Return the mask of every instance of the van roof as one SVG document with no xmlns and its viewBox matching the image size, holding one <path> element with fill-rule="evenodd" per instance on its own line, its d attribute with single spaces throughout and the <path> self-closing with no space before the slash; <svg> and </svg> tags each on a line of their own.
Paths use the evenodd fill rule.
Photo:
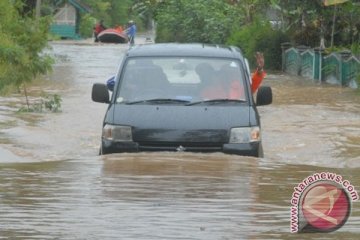
<svg viewBox="0 0 360 240">
<path fill-rule="evenodd" d="M 126 55 L 129 57 L 138 57 L 142 56 L 146 57 L 155 56 L 181 56 L 192 57 L 190 56 L 199 57 L 209 57 L 230 58 L 243 59 L 242 53 L 240 49 L 234 46 L 218 45 L 209 44 L 193 43 L 188 43 L 184 44 L 180 43 L 161 43 L 157 44 L 153 44 L 137 45 L 128 50 Z"/>
</svg>

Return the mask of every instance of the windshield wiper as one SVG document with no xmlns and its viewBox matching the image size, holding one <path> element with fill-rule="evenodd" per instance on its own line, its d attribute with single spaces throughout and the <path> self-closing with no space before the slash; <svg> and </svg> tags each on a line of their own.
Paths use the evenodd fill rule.
<svg viewBox="0 0 360 240">
<path fill-rule="evenodd" d="M 163 98 L 154 98 L 156 99 L 139 100 L 135 101 L 125 102 L 124 103 L 129 105 L 133 104 L 144 103 L 159 103 L 163 104 L 170 103 L 188 103 L 191 101 L 181 99 L 177 99 Z"/>
<path fill-rule="evenodd" d="M 232 99 L 213 99 L 209 100 L 205 100 L 193 102 L 191 102 L 185 105 L 188 106 L 200 104 L 210 104 L 227 103 L 241 103 L 246 102 L 246 100 Z"/>
</svg>

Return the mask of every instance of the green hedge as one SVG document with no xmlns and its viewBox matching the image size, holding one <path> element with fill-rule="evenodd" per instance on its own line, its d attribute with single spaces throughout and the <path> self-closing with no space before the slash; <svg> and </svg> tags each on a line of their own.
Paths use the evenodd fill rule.
<svg viewBox="0 0 360 240">
<path fill-rule="evenodd" d="M 86 38 L 92 37 L 93 33 L 93 29 L 96 23 L 96 19 L 89 14 L 87 13 L 81 16 L 80 26 L 79 29 L 81 37 Z"/>
<path fill-rule="evenodd" d="M 249 60 L 251 66 L 255 66 L 255 60 L 254 56 L 257 51 L 263 52 L 265 59 L 265 65 L 266 69 L 277 70 L 281 69 L 282 60 L 281 43 L 289 41 L 289 37 L 284 33 L 279 30 L 275 30 L 271 27 L 270 23 L 266 23 L 257 21 L 249 25 L 245 26 L 238 30 L 235 30 L 228 39 L 227 44 L 238 46 L 240 48 L 241 48 L 245 55 Z"/>
</svg>

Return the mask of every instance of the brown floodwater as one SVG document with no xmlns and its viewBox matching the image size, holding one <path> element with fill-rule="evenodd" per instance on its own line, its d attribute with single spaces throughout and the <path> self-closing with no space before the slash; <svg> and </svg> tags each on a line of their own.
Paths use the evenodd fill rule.
<svg viewBox="0 0 360 240">
<path fill-rule="evenodd" d="M 20 96 L 0 97 L 0 239 L 255 239 L 360 239 L 360 204 L 353 201 L 351 214 L 346 224 L 336 232 L 317 234 L 290 234 L 290 201 L 295 187 L 306 177 L 318 172 L 334 172 L 349 180 L 356 190 L 360 190 L 360 95 L 355 90 L 327 85 L 320 85 L 311 81 L 279 73 L 269 73 L 264 84 L 273 86 L 274 104 L 258 108 L 262 118 L 263 142 L 265 157 L 260 159 L 216 153 L 211 154 L 189 153 L 145 153 L 98 156 L 102 121 L 107 105 L 92 102 L 90 94 L 93 82 L 104 82 L 116 72 L 127 45 L 109 45 L 53 43 L 51 52 L 57 60 L 54 70 L 46 79 L 47 85 L 43 86 L 43 90 L 60 94 L 62 98 L 62 113 L 16 113 L 23 100 Z"/>
</svg>

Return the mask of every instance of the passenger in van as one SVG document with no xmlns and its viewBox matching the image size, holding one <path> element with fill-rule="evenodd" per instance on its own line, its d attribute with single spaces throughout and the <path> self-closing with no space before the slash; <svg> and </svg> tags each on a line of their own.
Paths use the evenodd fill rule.
<svg viewBox="0 0 360 240">
<path fill-rule="evenodd" d="M 244 96 L 244 92 L 239 80 L 237 80 L 239 74 L 236 68 L 229 66 L 229 64 L 225 65 L 219 70 L 215 71 L 211 65 L 206 63 L 201 63 L 194 69 L 199 76 L 201 81 L 201 90 L 200 94 L 202 98 L 207 99 L 236 99 L 240 100 Z"/>
<path fill-rule="evenodd" d="M 239 78 L 239 73 L 236 72 L 234 67 L 228 66 L 224 66 L 218 73 L 208 64 L 202 63 L 197 66 L 195 70 L 200 77 L 200 79 L 205 85 L 202 90 L 200 94 L 202 98 L 207 99 L 231 99 L 238 100 L 245 99 L 245 94 L 244 87 L 241 80 Z M 259 87 L 266 74 L 263 70 L 264 64 L 264 58 L 262 53 L 257 52 L 255 56 L 256 57 L 257 65 L 256 71 L 252 74 L 252 78 L 251 87 L 252 93 L 255 93 Z"/>
</svg>

